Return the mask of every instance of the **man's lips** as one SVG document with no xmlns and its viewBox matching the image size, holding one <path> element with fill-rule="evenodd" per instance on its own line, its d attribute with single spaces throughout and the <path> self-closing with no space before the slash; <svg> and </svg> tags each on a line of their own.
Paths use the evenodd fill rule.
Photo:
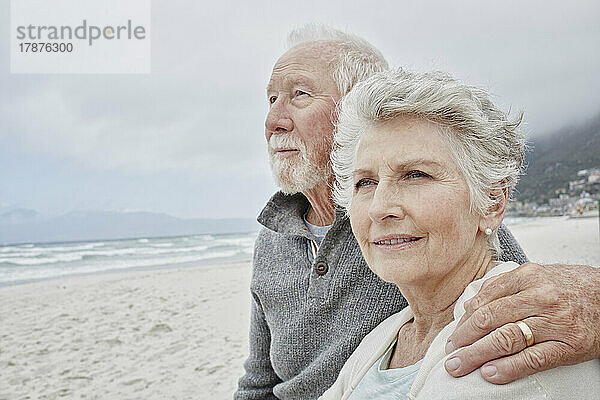
<svg viewBox="0 0 600 400">
<path fill-rule="evenodd" d="M 276 154 L 283 155 L 292 154 L 298 152 L 299 152 L 299 150 L 295 148 L 277 148 L 279 149 L 274 149 L 274 153 Z"/>
</svg>

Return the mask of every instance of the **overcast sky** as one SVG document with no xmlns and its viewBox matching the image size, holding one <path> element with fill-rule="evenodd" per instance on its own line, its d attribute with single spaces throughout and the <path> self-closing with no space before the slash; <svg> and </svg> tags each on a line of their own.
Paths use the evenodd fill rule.
<svg viewBox="0 0 600 400">
<path fill-rule="evenodd" d="M 268 165 L 264 134 L 264 119 L 267 109 L 265 89 L 273 64 L 284 49 L 285 37 L 291 28 L 310 22 L 321 22 L 359 34 L 379 48 L 391 64 L 418 70 L 434 69 L 447 71 L 461 79 L 490 89 L 505 108 L 525 111 L 526 130 L 533 136 L 544 135 L 567 125 L 580 123 L 600 112 L 600 2 L 596 1 L 313 1 L 276 2 L 171 0 L 152 2 L 152 74 L 143 75 L 10 75 L 9 42 L 9 0 L 0 0 L 0 211 L 16 207 L 33 208 L 45 216 L 83 210 L 135 210 L 167 213 L 179 217 L 255 217 L 275 189 Z"/>
</svg>

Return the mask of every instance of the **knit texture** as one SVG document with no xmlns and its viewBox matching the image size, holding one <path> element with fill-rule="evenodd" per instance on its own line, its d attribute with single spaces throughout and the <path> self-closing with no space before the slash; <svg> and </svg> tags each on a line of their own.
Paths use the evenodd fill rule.
<svg viewBox="0 0 600 400">
<path fill-rule="evenodd" d="M 349 220 L 342 210 L 336 210 L 334 224 L 327 233 L 313 261 L 309 240 L 316 240 L 306 227 L 302 217 L 309 207 L 308 201 L 302 194 L 286 195 L 279 192 L 273 196 L 257 220 L 263 225 L 255 244 L 251 285 L 252 302 L 250 331 L 249 356 L 244 365 L 246 373 L 239 381 L 235 399 L 316 399 L 334 382 L 342 366 L 366 334 L 381 322 L 407 305 L 396 286 L 383 281 L 370 271 L 363 259 L 358 245 L 352 234 Z M 503 259 L 523 263 L 527 261 L 525 255 L 508 230 L 501 225 L 499 236 L 503 252 Z"/>
</svg>

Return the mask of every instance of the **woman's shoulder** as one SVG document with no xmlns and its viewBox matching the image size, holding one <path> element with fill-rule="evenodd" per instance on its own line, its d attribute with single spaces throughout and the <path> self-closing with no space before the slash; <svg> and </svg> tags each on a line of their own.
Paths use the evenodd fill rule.
<svg viewBox="0 0 600 400">
<path fill-rule="evenodd" d="M 600 359 L 597 359 L 576 365 L 559 367 L 532 375 L 549 394 L 551 399 L 562 399 L 566 398 L 581 399 L 600 399 Z"/>
<path fill-rule="evenodd" d="M 578 365 L 557 368 L 532 375 L 504 385 L 497 385 L 487 382 L 482 378 L 478 369 L 465 376 L 458 378 L 451 377 L 445 370 L 444 365 L 445 359 L 437 363 L 431 370 L 422 388 L 414 398 L 415 400 L 439 398 L 450 399 L 508 399 L 523 398 L 537 400 L 543 400 L 574 398 L 585 400 L 600 399 L 600 360 L 594 360 Z"/>
<path fill-rule="evenodd" d="M 478 369 L 465 376 L 458 378 L 451 377 L 445 370 L 444 365 L 445 358 L 434 365 L 430 371 L 422 387 L 413 399 L 417 400 L 428 399 L 443 398 L 448 400 L 489 399 L 514 399 L 518 398 L 536 400 L 549 400 L 542 386 L 536 380 L 531 377 L 527 377 L 507 385 L 495 385 L 486 381 L 482 378 Z"/>
<path fill-rule="evenodd" d="M 482 279 L 472 282 L 465 290 L 454 310 L 455 320 L 445 327 L 433 341 L 426 355 L 420 372 L 413 386 L 412 399 L 430 399 L 434 398 L 455 399 L 473 399 L 477 398 L 504 399 L 522 398 L 533 399 L 562 399 L 567 398 L 590 399 L 600 399 L 600 360 L 594 360 L 578 365 L 557 368 L 535 374 L 505 385 L 494 385 L 484 380 L 481 376 L 479 369 L 461 378 L 454 378 L 445 371 L 444 363 L 453 354 L 445 355 L 444 345 L 464 312 L 463 304 L 477 293 L 485 280 L 517 268 L 518 264 L 511 262 L 505 262 L 498 265 L 486 274 Z"/>
<path fill-rule="evenodd" d="M 502 262 L 489 271 L 481 278 L 470 283 L 465 289 L 462 294 L 458 299 L 455 305 L 454 312 L 454 319 L 459 320 L 465 312 L 464 305 L 466 302 L 477 294 L 486 280 L 499 275 L 513 270 L 519 267 L 517 263 L 510 261 Z"/>
</svg>

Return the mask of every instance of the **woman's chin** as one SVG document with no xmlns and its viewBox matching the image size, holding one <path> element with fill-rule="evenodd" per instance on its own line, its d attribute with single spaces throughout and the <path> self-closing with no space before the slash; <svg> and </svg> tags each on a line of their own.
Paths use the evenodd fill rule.
<svg viewBox="0 0 600 400">
<path fill-rule="evenodd" d="M 398 264 L 392 265 L 380 264 L 377 268 L 373 269 L 373 272 L 384 281 L 394 284 L 400 288 L 405 287 L 409 287 L 415 285 L 419 285 L 419 283 L 429 279 L 429 274 L 423 263 L 416 263 L 406 262 L 400 266 Z"/>
</svg>

